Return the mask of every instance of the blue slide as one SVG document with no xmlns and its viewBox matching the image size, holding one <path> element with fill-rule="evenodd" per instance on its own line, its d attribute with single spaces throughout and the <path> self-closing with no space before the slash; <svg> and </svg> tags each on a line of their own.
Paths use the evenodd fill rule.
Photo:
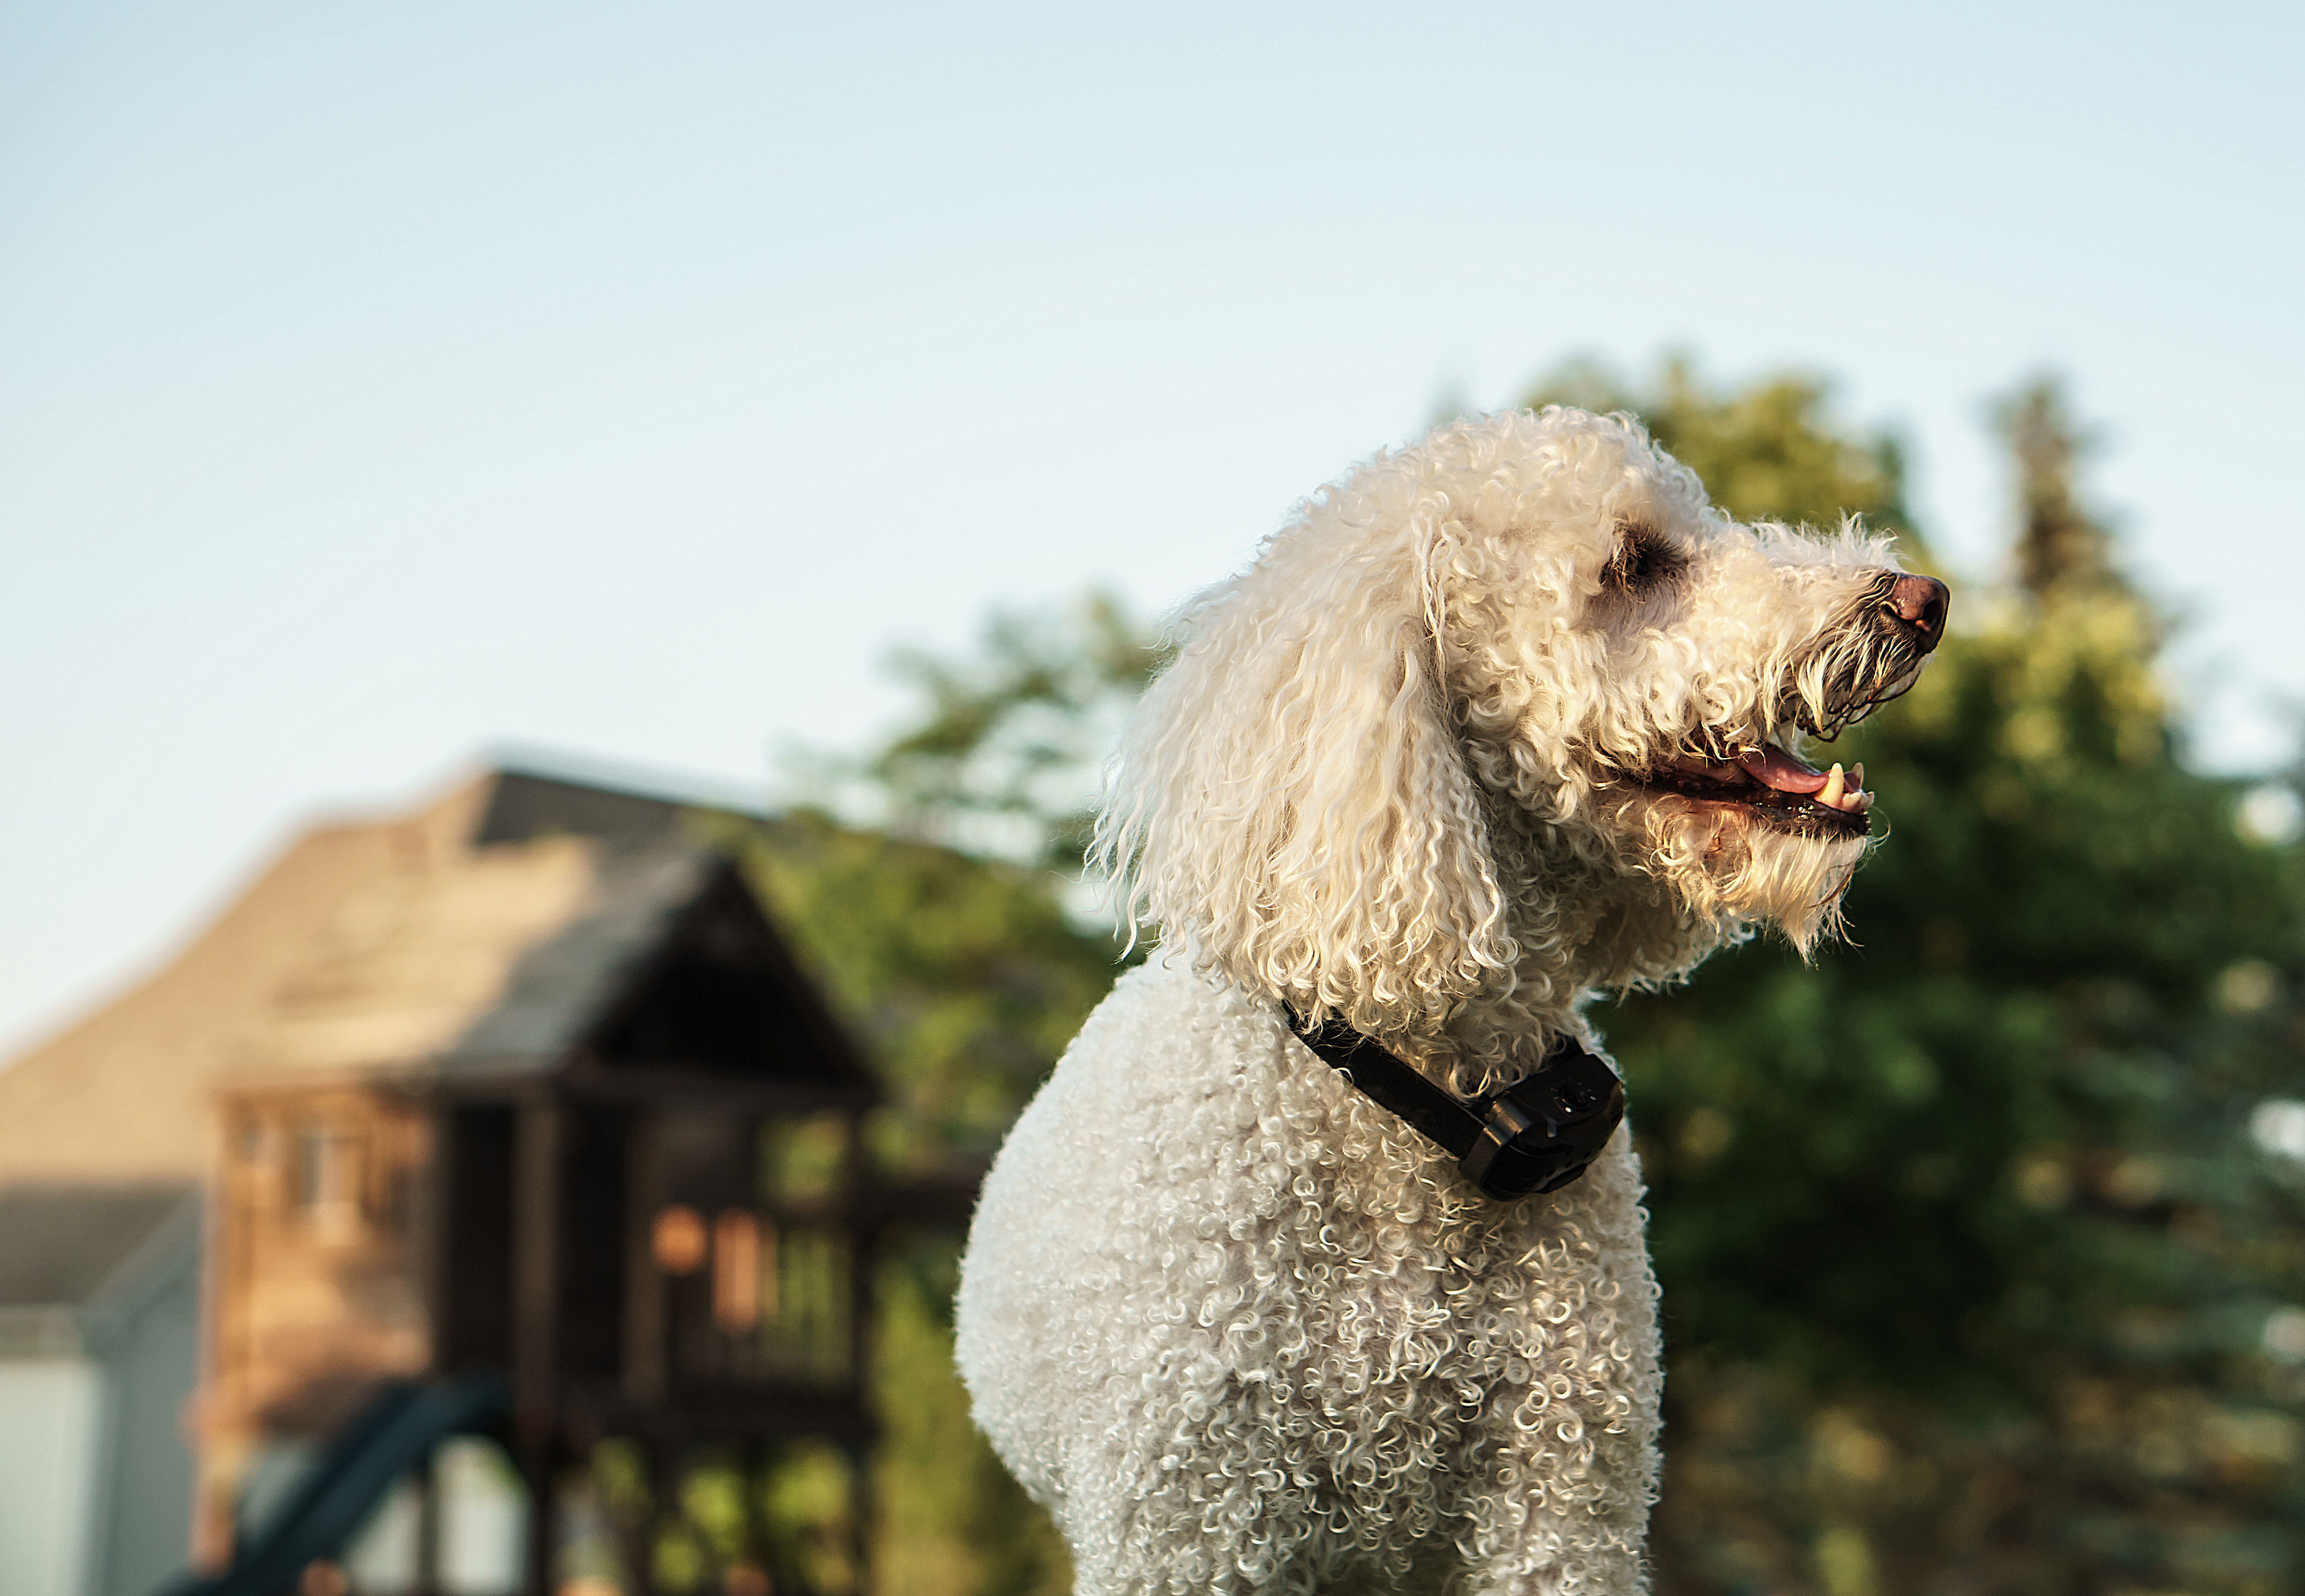
<svg viewBox="0 0 2305 1596">
<path fill-rule="evenodd" d="M 399 1478 L 422 1463 L 443 1441 L 455 1435 L 486 1431 L 504 1416 L 509 1405 L 509 1384 L 502 1374 L 491 1372 L 467 1376 L 437 1385 L 399 1381 L 387 1387 L 329 1442 L 309 1473 L 266 1521 L 254 1540 L 237 1549 L 232 1568 L 211 1577 L 187 1576 L 164 1587 L 156 1596 L 293 1596 L 304 1568 L 317 1558 L 336 1559 Z"/>
</svg>

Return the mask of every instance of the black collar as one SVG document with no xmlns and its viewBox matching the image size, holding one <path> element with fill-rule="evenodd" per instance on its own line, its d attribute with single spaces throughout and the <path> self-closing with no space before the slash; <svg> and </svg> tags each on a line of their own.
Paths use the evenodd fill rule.
<svg viewBox="0 0 2305 1596">
<path fill-rule="evenodd" d="M 1599 1155 L 1622 1118 L 1626 1103 L 1621 1082 L 1600 1059 L 1564 1034 L 1531 1074 L 1513 1084 L 1467 1100 L 1447 1092 L 1380 1044 L 1333 1017 L 1307 1031 L 1295 1009 L 1283 1006 L 1290 1028 L 1306 1047 L 1345 1076 L 1348 1082 L 1457 1159 L 1461 1170 L 1484 1194 L 1504 1201 L 1557 1190 L 1579 1177 Z"/>
</svg>

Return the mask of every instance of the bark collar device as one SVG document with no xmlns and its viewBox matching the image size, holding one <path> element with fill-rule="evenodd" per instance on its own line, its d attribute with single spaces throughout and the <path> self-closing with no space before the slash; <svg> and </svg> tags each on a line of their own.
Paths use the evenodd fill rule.
<svg viewBox="0 0 2305 1596">
<path fill-rule="evenodd" d="M 1621 1082 L 1605 1064 L 1570 1038 L 1563 1035 L 1533 1073 L 1511 1085 L 1467 1099 L 1450 1094 L 1367 1036 L 1332 1017 L 1307 1029 L 1294 1008 L 1283 1008 L 1292 1031 L 1304 1044 L 1365 1095 L 1454 1157 L 1464 1175 L 1488 1197 L 1504 1201 L 1555 1191 L 1578 1179 L 1599 1155 L 1622 1119 L 1626 1101 Z"/>
</svg>

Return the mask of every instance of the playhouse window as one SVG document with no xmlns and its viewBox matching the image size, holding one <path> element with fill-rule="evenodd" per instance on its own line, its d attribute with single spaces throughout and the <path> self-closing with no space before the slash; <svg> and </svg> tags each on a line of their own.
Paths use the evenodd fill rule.
<svg viewBox="0 0 2305 1596">
<path fill-rule="evenodd" d="M 763 1230 L 756 1217 L 747 1210 L 731 1209 L 719 1215 L 713 1227 L 713 1316 L 722 1329 L 734 1335 L 747 1332 L 761 1321 L 763 1306 Z"/>
<path fill-rule="evenodd" d="M 328 1125 L 306 1125 L 299 1131 L 295 1143 L 294 1201 L 299 1213 L 314 1230 L 331 1235 L 344 1235 L 357 1227 L 360 1213 L 360 1144 L 357 1136 Z"/>
</svg>

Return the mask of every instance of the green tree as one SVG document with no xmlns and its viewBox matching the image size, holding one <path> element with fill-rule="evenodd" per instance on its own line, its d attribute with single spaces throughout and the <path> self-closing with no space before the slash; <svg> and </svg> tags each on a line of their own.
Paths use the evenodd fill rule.
<svg viewBox="0 0 2305 1596">
<path fill-rule="evenodd" d="M 2020 522 L 2016 540 L 2017 577 L 2023 589 L 2040 598 L 2057 590 L 2124 590 L 2125 584 L 2113 565 L 2108 529 L 2080 504 L 2075 478 L 2079 463 L 2094 445 L 2072 420 L 2060 385 L 2046 377 L 2033 379 L 1995 407 L 1995 420 L 2018 468 Z"/>
<path fill-rule="evenodd" d="M 1903 446 L 1892 433 L 1853 436 L 1835 428 L 1827 416 L 1831 386 L 1817 377 L 1783 373 L 1722 395 L 1706 387 L 1686 356 L 1667 359 L 1650 385 L 1634 384 L 1603 363 L 1589 359 L 1572 361 L 1533 389 L 1523 402 L 1530 409 L 1560 403 L 1603 413 L 1624 410 L 1641 418 L 1657 442 L 1701 477 L 1715 502 L 1740 520 L 1832 528 L 1846 514 L 1860 515 L 1875 529 L 1910 535 L 1914 528 L 1904 501 Z"/>
<path fill-rule="evenodd" d="M 1163 658 L 1161 649 L 1110 594 L 1093 592 L 1067 606 L 1038 613 L 997 612 L 988 620 L 972 656 L 956 660 L 907 649 L 895 655 L 892 667 L 921 695 L 921 711 L 910 725 L 865 755 L 820 761 L 801 778 L 835 803 L 846 799 L 897 835 L 951 846 L 974 856 L 1002 858 L 1078 873 L 1101 766 L 1128 710 Z"/>
</svg>

